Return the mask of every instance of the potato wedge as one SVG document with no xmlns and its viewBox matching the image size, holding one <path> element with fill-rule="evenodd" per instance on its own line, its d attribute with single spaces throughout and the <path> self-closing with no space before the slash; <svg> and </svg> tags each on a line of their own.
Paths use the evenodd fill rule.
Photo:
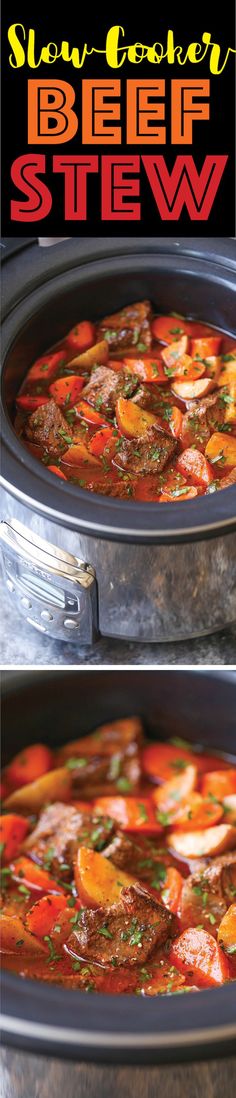
<svg viewBox="0 0 236 1098">
<path fill-rule="evenodd" d="M 236 903 L 233 903 L 228 909 L 221 921 L 218 931 L 218 939 L 219 945 L 223 948 L 226 953 L 232 954 L 236 954 Z"/>
<path fill-rule="evenodd" d="M 26 808 L 34 813 L 39 811 L 44 804 L 50 802 L 57 800 L 64 802 L 68 801 L 70 793 L 72 780 L 71 773 L 65 766 L 48 772 L 34 782 L 21 787 L 8 796 L 4 803 L 4 808 L 24 810 Z"/>
<path fill-rule="evenodd" d="M 225 403 L 225 422 L 233 425 L 234 427 L 236 424 L 236 380 L 229 383 L 228 392 L 224 397 Z"/>
<path fill-rule="evenodd" d="M 1 945 L 1 953 L 20 953 L 24 954 L 29 952 L 32 954 L 46 954 L 46 946 L 42 942 L 26 929 L 20 917 L 13 915 L 8 915 L 2 914 L 0 921 Z"/>
<path fill-rule="evenodd" d="M 175 366 L 178 360 L 186 354 L 188 346 L 188 337 L 185 333 L 179 340 L 175 340 L 161 351 L 161 357 L 164 363 L 167 368 L 171 368 Z"/>
<path fill-rule="evenodd" d="M 222 432 L 214 432 L 212 435 L 207 444 L 205 451 L 206 457 L 213 463 L 217 465 L 218 463 L 220 468 L 228 467 L 233 469 L 236 465 L 236 438 L 229 435 L 228 436 Z"/>
<path fill-rule="evenodd" d="M 197 782 L 197 766 L 189 765 L 179 774 L 177 774 L 171 779 L 160 786 L 152 793 L 152 798 L 159 813 L 166 815 L 167 814 L 170 824 L 179 813 L 181 803 L 185 802 L 193 791 Z"/>
<path fill-rule="evenodd" d="M 179 856 L 188 859 L 210 856 L 214 856 L 236 847 L 236 827 L 226 824 L 221 824 L 209 828 L 204 831 L 186 832 L 180 832 L 176 831 L 170 834 L 169 839 L 169 845 Z"/>
<path fill-rule="evenodd" d="M 175 394 L 180 398 L 184 400 L 200 399 L 202 397 L 206 396 L 214 387 L 215 383 L 213 378 L 209 377 L 205 377 L 191 382 L 184 381 L 172 383 L 172 388 Z"/>
<path fill-rule="evenodd" d="M 205 373 L 208 377 L 213 379 L 216 386 L 218 379 L 220 375 L 221 367 L 221 359 L 219 355 L 212 355 L 205 358 L 204 360 L 206 368 Z"/>
<path fill-rule="evenodd" d="M 232 352 L 232 357 L 230 354 L 226 356 L 227 360 L 225 362 L 221 357 L 221 367 L 217 383 L 218 387 L 227 386 L 236 381 L 236 356 Z"/>
<path fill-rule="evenodd" d="M 79 466 L 84 463 L 94 466 L 94 465 L 99 466 L 99 460 L 91 454 L 83 442 L 80 440 L 76 443 L 68 448 L 68 449 L 63 455 L 63 462 L 69 465 L 75 466 Z"/>
<path fill-rule="evenodd" d="M 228 823 L 236 825 L 236 794 L 231 794 L 224 797 L 222 803 L 225 819 Z"/>
<path fill-rule="evenodd" d="M 157 417 L 151 413 L 144 410 L 130 400 L 119 398 L 116 404 L 116 416 L 117 422 L 120 432 L 128 438 L 142 437 L 146 433 L 149 427 L 159 422 L 158 421 Z"/>
<path fill-rule="evenodd" d="M 76 356 L 67 363 L 67 367 L 73 367 L 73 371 L 78 370 L 79 373 L 81 368 L 87 370 L 91 369 L 95 365 L 106 365 L 109 355 L 109 348 L 106 340 L 103 340 L 94 345 L 86 351 Z"/>
<path fill-rule="evenodd" d="M 91 908 L 104 907 L 108 904 L 111 905 L 118 902 L 120 898 L 121 889 L 135 883 L 135 878 L 116 867 L 109 861 L 99 853 L 81 846 L 77 855 L 74 867 L 75 880 L 80 898 L 83 904 Z"/>
</svg>

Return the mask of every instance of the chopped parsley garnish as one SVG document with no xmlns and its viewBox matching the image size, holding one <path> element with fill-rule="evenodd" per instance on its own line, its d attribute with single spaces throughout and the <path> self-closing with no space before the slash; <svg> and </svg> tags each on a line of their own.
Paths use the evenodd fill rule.
<svg viewBox="0 0 236 1098">
<path fill-rule="evenodd" d="M 46 943 L 48 946 L 49 953 L 49 957 L 47 961 L 48 965 L 49 963 L 58 961 L 61 959 L 59 954 L 56 952 L 53 941 L 49 935 L 45 935 L 43 939 Z"/>
<path fill-rule="evenodd" d="M 80 769 L 87 765 L 87 761 L 89 761 L 85 758 L 77 757 L 72 757 L 67 760 L 65 764 L 68 770 Z"/>
<path fill-rule="evenodd" d="M 121 754 L 119 753 L 115 753 L 111 758 L 109 769 L 109 777 L 110 781 L 115 781 L 118 779 L 120 771 L 121 759 Z"/>
<path fill-rule="evenodd" d="M 117 780 L 116 785 L 116 787 L 120 793 L 129 793 L 132 789 L 132 785 L 129 780 L 125 777 L 121 777 Z"/>
<path fill-rule="evenodd" d="M 117 331 L 113 329 L 107 329 L 104 334 L 104 337 L 108 342 L 112 341 L 117 338 Z"/>
<path fill-rule="evenodd" d="M 104 924 L 98 931 L 98 933 L 102 936 L 107 939 L 111 939 L 113 938 L 113 934 L 109 931 L 107 927 Z"/>
<path fill-rule="evenodd" d="M 174 746 L 178 748 L 188 749 L 189 751 L 189 743 L 183 739 L 177 736 L 175 737 L 170 738 L 169 743 Z"/>
<path fill-rule="evenodd" d="M 69 445 L 73 443 L 73 438 L 66 433 L 63 427 L 58 429 L 58 434 L 63 438 L 65 442 Z"/>
<path fill-rule="evenodd" d="M 179 771 L 184 770 L 187 766 L 187 761 L 183 759 L 180 758 L 170 763 L 170 766 L 175 770 Z"/>
<path fill-rule="evenodd" d="M 23 894 L 26 898 L 29 898 L 31 894 L 30 891 L 25 885 L 22 884 L 18 886 L 18 891 Z"/>
<path fill-rule="evenodd" d="M 169 816 L 168 813 L 159 811 L 156 814 L 157 822 L 161 824 L 164 828 L 169 826 L 171 821 Z"/>
<path fill-rule="evenodd" d="M 143 803 L 139 803 L 138 806 L 139 811 L 142 822 L 148 822 L 148 813 L 147 813 L 145 805 Z"/>
<path fill-rule="evenodd" d="M 55 853 L 55 848 L 51 846 L 52 847 L 48 847 L 43 859 L 43 865 L 46 870 L 50 870 L 53 860 Z"/>
<path fill-rule="evenodd" d="M 80 920 L 85 909 L 84 907 L 79 910 L 76 911 L 75 915 L 71 917 L 70 922 L 73 926 L 76 926 Z"/>
</svg>

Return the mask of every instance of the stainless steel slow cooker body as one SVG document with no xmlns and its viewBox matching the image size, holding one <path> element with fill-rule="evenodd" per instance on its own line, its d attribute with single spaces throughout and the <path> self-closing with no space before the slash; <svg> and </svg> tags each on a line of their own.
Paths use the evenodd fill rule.
<svg viewBox="0 0 236 1098">
<path fill-rule="evenodd" d="M 235 241 L 135 240 L 81 241 L 74 239 L 41 251 L 36 244 L 12 257 L 5 263 L 2 384 L 3 406 L 3 483 L 1 536 L 4 570 L 9 591 L 19 609 L 36 628 L 57 638 L 90 643 L 98 634 L 141 641 L 166 641 L 208 633 L 236 621 L 236 512 L 235 489 L 231 488 L 191 502 L 165 506 L 121 501 L 93 494 L 59 481 L 27 452 L 15 434 L 11 419 L 14 399 L 21 380 L 33 359 L 66 333 L 69 327 L 84 316 L 98 317 L 136 299 L 149 296 L 158 311 L 174 309 L 218 326 L 231 335 L 235 334 L 236 250 Z"/>
<path fill-rule="evenodd" d="M 66 1057 L 76 1060 L 124 1064 L 174 1063 L 183 1060 L 225 1056 L 235 1053 L 236 1027 L 235 983 L 196 993 L 149 997 L 98 995 L 75 992 L 18 977 L 3 971 L 2 988 L 2 1035 L 3 1043 L 47 1056 Z M 54 746 L 88 731 L 108 720 L 137 713 L 143 717 L 147 735 L 155 739 L 178 734 L 192 742 L 201 743 L 208 749 L 234 753 L 236 746 L 235 728 L 236 690 L 235 674 L 173 671 L 142 671 L 117 671 L 40 672 L 6 676 L 3 693 L 4 763 L 8 761 L 19 747 L 40 739 Z"/>
</svg>

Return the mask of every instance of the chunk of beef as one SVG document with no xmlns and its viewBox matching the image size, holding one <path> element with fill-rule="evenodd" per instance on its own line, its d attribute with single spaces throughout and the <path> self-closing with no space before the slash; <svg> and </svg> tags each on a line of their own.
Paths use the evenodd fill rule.
<svg viewBox="0 0 236 1098">
<path fill-rule="evenodd" d="M 183 418 L 181 435 L 184 446 L 188 447 L 195 444 L 203 453 L 213 431 L 221 430 L 225 417 L 225 405 L 220 394 L 216 393 L 202 401 L 193 401 L 189 402 L 189 407 Z"/>
<path fill-rule="evenodd" d="M 86 757 L 93 756 L 97 754 L 105 756 L 112 756 L 118 752 L 122 754 L 127 750 L 130 754 L 134 754 L 136 748 L 142 746 L 143 734 L 143 726 L 140 717 L 132 717 L 123 718 L 116 720 L 112 720 L 100 726 L 87 735 L 78 737 L 78 739 L 67 742 L 58 750 L 57 757 L 57 765 L 60 766 L 68 759 L 86 755 Z"/>
<path fill-rule="evenodd" d="M 86 842 L 86 846 L 91 847 L 100 852 L 104 850 L 115 830 L 115 824 L 107 817 L 98 817 L 95 813 L 83 812 L 70 805 L 66 805 L 59 802 L 51 805 L 42 812 L 35 828 L 25 842 L 23 850 L 30 852 L 34 860 L 48 868 L 52 874 L 66 881 L 71 879 L 75 854 L 78 847 Z"/>
<path fill-rule="evenodd" d="M 166 908 L 153 899 L 148 892 L 137 885 L 122 889 L 119 903 L 105 909 L 87 910 L 83 912 L 78 925 L 69 939 L 67 948 L 76 956 L 82 956 L 90 961 L 104 965 L 115 963 L 119 965 L 133 965 L 138 962 L 144 963 L 156 945 L 162 944 L 168 937 L 172 921 L 172 917 Z"/>
<path fill-rule="evenodd" d="M 181 925 L 186 928 L 203 924 L 215 937 L 221 920 L 229 905 L 234 899 L 236 887 L 236 851 L 213 860 L 207 867 L 194 873 L 185 880 L 181 898 Z"/>
<path fill-rule="evenodd" d="M 139 385 L 139 380 L 137 377 L 126 370 L 122 370 L 117 374 L 117 378 L 118 382 L 115 397 L 115 403 L 121 397 L 125 399 L 133 399 L 135 393 Z"/>
<path fill-rule="evenodd" d="M 174 454 L 177 446 L 176 441 L 154 425 L 148 429 L 145 435 L 131 440 L 131 441 L 124 439 L 113 462 L 119 467 L 129 472 L 137 474 L 148 474 L 162 471 L 167 463 Z"/>
<path fill-rule="evenodd" d="M 101 366 L 96 368 L 92 373 L 90 380 L 83 390 L 83 398 L 95 407 L 95 409 L 109 416 L 114 414 L 116 402 L 119 396 L 127 397 L 131 397 L 137 388 L 138 380 L 127 372 L 122 370 L 121 373 L 117 373 L 110 368 Z"/>
<path fill-rule="evenodd" d="M 152 338 L 150 325 L 151 317 L 151 307 L 149 301 L 143 301 L 125 307 L 117 313 L 106 316 L 98 325 L 97 336 L 98 341 L 105 338 L 113 350 L 134 347 L 138 350 L 149 349 L 151 345 Z"/>
<path fill-rule="evenodd" d="M 161 416 L 168 421 L 168 412 L 176 401 L 174 394 L 167 389 L 155 384 L 146 384 L 144 385 L 140 385 L 135 394 L 132 398 L 133 402 L 137 404 L 145 410 L 150 411 L 157 415 Z"/>
<path fill-rule="evenodd" d="M 116 399 L 119 376 L 114 370 L 101 366 L 95 369 L 92 373 L 89 381 L 83 390 L 83 399 L 88 401 L 96 410 L 109 416 L 113 415 Z"/>
<path fill-rule="evenodd" d="M 25 432 L 27 437 L 31 442 L 42 445 L 50 452 L 61 454 L 68 448 L 68 438 L 71 434 L 69 426 L 60 409 L 53 400 L 49 400 L 49 402 L 36 410 L 28 419 L 25 428 Z"/>
<path fill-rule="evenodd" d="M 134 837 L 129 836 L 124 832 L 117 828 L 104 852 L 104 856 L 108 858 L 118 868 L 127 871 L 140 881 L 153 888 L 157 893 L 161 891 L 165 884 L 166 873 L 169 866 L 173 866 L 179 869 L 179 863 L 167 849 L 163 850 L 162 846 L 159 850 L 156 843 L 153 840 L 143 836 Z M 181 871 L 184 875 L 184 867 L 181 867 Z"/>
<path fill-rule="evenodd" d="M 65 744 L 59 749 L 57 757 L 57 765 L 61 767 L 69 758 L 86 757 L 87 761 L 98 755 L 100 760 L 107 761 L 108 768 L 106 772 L 108 782 L 115 783 L 122 777 L 128 778 L 134 790 L 139 781 L 141 773 L 140 754 L 140 748 L 142 744 L 143 732 L 142 722 L 139 717 L 131 717 L 109 722 L 94 730 L 91 734 Z M 81 771 L 84 775 L 84 767 Z M 111 791 L 116 787 L 113 785 Z"/>
</svg>

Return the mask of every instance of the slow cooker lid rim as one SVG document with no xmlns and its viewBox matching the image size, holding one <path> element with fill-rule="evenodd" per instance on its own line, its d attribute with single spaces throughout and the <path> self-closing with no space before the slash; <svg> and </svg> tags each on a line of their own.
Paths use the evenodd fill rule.
<svg viewBox="0 0 236 1098">
<path fill-rule="evenodd" d="M 91 1046 L 121 1049 L 156 1049 L 161 1048 L 175 1049 L 195 1045 L 205 1045 L 209 1043 L 236 1039 L 236 1024 L 225 1024 L 207 1028 L 204 1024 L 204 1029 L 195 1029 L 183 1034 L 169 1032 L 158 1034 L 154 1032 L 147 1035 L 122 1033 L 118 1036 L 105 1031 L 101 1032 L 71 1029 L 61 1026 L 55 1026 L 45 1023 L 25 1021 L 8 1015 L 1 1015 L 1 1027 L 3 1032 L 23 1037 L 29 1037 L 48 1042 L 73 1045 L 78 1047 L 80 1043 L 90 1048 Z"/>
<path fill-rule="evenodd" d="M 109 237 L 104 251 L 99 251 L 97 244 L 102 242 L 96 240 L 96 247 L 92 253 L 81 252 L 84 242 L 83 238 L 80 254 L 68 257 L 57 255 L 52 258 L 47 270 L 39 264 L 39 269 L 30 280 L 25 291 L 23 286 L 21 295 L 17 293 L 9 303 L 9 307 L 5 313 L 3 304 L 3 318 L 6 319 L 14 309 L 23 301 L 45 284 L 49 285 L 58 277 L 63 274 L 70 273 L 79 268 L 83 267 L 87 268 L 95 263 L 103 265 L 106 261 L 131 259 L 135 257 L 143 260 L 152 258 L 165 259 L 177 258 L 187 261 L 201 262 L 216 272 L 219 268 L 223 273 L 236 274 L 236 257 L 230 256 L 221 256 L 217 253 L 215 259 L 211 252 L 205 255 L 199 250 L 187 248 L 181 249 L 176 240 L 176 247 L 172 250 L 158 247 L 155 251 L 155 244 L 145 252 L 142 247 L 136 247 L 136 243 L 131 240 L 127 242 L 129 246 L 122 252 L 123 242 L 117 241 L 117 249 L 111 252 L 111 243 Z M 12 269 L 11 264 L 16 263 L 19 257 L 19 251 L 15 256 L 5 257 L 8 263 L 6 274 L 7 279 Z M 177 251 L 177 244 L 180 249 Z"/>
<path fill-rule="evenodd" d="M 19 975 L 4 971 L 3 976 L 3 995 L 5 991 L 5 1010 L 3 1010 L 3 1025 L 11 1033 L 11 1026 L 15 1026 L 15 1032 L 19 1032 L 18 1025 L 23 1031 L 25 1025 L 35 1026 L 35 1035 L 38 1027 L 45 1027 L 46 1039 L 52 1039 L 52 1032 L 49 1038 L 50 1029 L 55 1030 L 55 1040 L 64 1031 L 66 1041 L 73 1032 L 72 1043 L 78 1043 L 78 1039 L 89 1045 L 93 1037 L 98 1046 L 105 1042 L 112 1045 L 117 1034 L 117 1046 L 136 1047 L 142 1042 L 144 1047 L 157 1047 L 171 1039 L 175 1042 L 189 1043 L 196 1038 L 203 1041 L 218 1039 L 225 1025 L 229 1036 L 236 1036 L 235 999 L 235 984 L 231 982 L 220 987 L 201 989 L 186 1000 L 186 994 L 178 995 L 178 1008 L 176 1012 L 176 996 L 165 995 L 155 998 L 128 996 L 124 994 L 117 996 L 105 993 L 99 996 L 91 991 L 88 1000 L 83 991 L 77 991 L 76 1001 L 81 1014 L 78 1027 L 74 1026 L 75 1018 L 74 1009 L 75 1003 L 74 992 L 56 985 L 50 986 L 45 990 L 45 983 L 26 978 L 23 982 Z M 104 1008 L 100 1024 L 98 1008 L 99 1001 Z M 56 1025 L 51 1027 L 52 1010 L 57 1018 Z M 220 1016 L 222 1010 L 222 1025 L 218 1020 Z M 127 1016 L 127 1026 L 123 1023 Z"/>
<path fill-rule="evenodd" d="M 23 505 L 41 515 L 47 520 L 54 522 L 60 526 L 66 527 L 85 535 L 106 540 L 118 541 L 127 541 L 132 544 L 153 544 L 160 545 L 194 541 L 229 535 L 236 530 L 236 516 L 232 516 L 202 525 L 198 522 L 196 526 L 165 529 L 164 530 L 154 529 L 127 527 L 115 525 L 107 525 L 98 521 L 91 522 L 89 518 L 85 518 L 58 511 L 42 502 L 33 498 L 14 486 L 1 475 L 0 485 Z M 154 505 L 143 503 L 141 514 L 146 517 L 146 508 L 153 508 L 153 519 L 154 517 Z M 93 507 L 99 502 L 103 503 L 104 497 L 94 493 Z M 107 496 L 107 503 L 124 504 L 122 500 L 112 500 Z M 91 493 L 83 492 L 86 497 L 85 503 L 91 504 Z M 195 508 L 200 504 L 200 499 L 190 503 L 191 508 Z M 166 504 L 170 518 L 173 505 Z M 177 510 L 184 505 L 178 504 L 174 506 L 177 520 Z M 232 496 L 233 487 L 224 490 Z M 81 502 L 79 491 L 77 500 Z M 201 504 L 205 498 L 209 497 L 201 497 Z M 132 509 L 137 506 L 132 503 Z M 69 486 L 65 486 L 66 493 Z"/>
</svg>

